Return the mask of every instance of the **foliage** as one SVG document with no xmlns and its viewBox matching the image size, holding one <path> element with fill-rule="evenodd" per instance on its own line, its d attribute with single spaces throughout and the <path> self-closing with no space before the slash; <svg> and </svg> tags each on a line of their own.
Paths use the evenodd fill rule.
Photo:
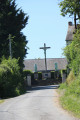
<svg viewBox="0 0 80 120">
<path fill-rule="evenodd" d="M 19 87 L 19 85 L 21 82 L 20 68 L 18 64 L 18 60 L 14 58 L 15 59 L 9 59 L 11 58 L 7 59 L 9 60 L 3 59 L 0 65 L 0 94 L 1 96 L 0 97 L 10 97 L 15 96 L 20 94 Z"/>
<path fill-rule="evenodd" d="M 61 15 L 64 16 L 68 14 L 69 14 L 69 16 L 75 15 L 74 16 L 75 27 L 76 29 L 76 20 L 78 20 L 79 19 L 80 21 L 80 0 L 64 0 L 60 2 L 59 5 L 61 9 Z M 77 17 L 77 18 L 76 19 L 76 17 Z"/>
<path fill-rule="evenodd" d="M 59 72 L 62 78 L 62 74 L 66 74 L 67 76 L 67 70 L 65 69 L 60 70 Z"/>
<path fill-rule="evenodd" d="M 75 79 L 75 76 L 73 72 L 74 71 L 70 71 L 70 72 L 66 80 L 67 84 L 70 85 L 72 81 L 76 80 Z"/>
<path fill-rule="evenodd" d="M 62 95 L 61 93 L 61 98 L 60 99 L 63 107 L 68 110 L 70 111 L 80 118 L 80 73 L 79 75 L 80 71 L 80 26 L 76 26 L 76 20 L 79 19 L 80 19 L 80 0 L 62 0 L 64 1 L 60 2 L 61 12 L 62 16 L 64 16 L 68 14 L 68 12 L 70 16 L 73 15 L 74 15 L 75 27 L 76 28 L 78 28 L 75 31 L 73 39 L 74 40 L 70 43 L 72 44 L 70 44 L 64 48 L 64 54 L 66 57 L 68 62 L 68 66 L 67 66 L 70 71 L 71 69 L 71 71 L 68 77 L 66 82 L 63 84 L 61 84 L 59 90 L 63 92 L 60 93 L 64 92 L 63 93 Z M 76 14 L 77 16 L 79 18 L 76 18 Z"/>
<path fill-rule="evenodd" d="M 16 6 L 15 0 L 0 0 L 0 58 L 4 55 L 7 59 L 9 56 L 9 42 L 8 38 L 9 34 L 13 37 L 10 38 L 12 38 L 11 40 L 12 50 L 12 54 L 13 58 L 14 58 L 18 59 L 19 57 L 19 61 L 18 61 L 21 68 L 23 68 L 23 60 L 27 52 L 26 43 L 27 45 L 26 36 L 22 34 L 23 27 L 24 29 L 26 25 L 28 20 L 28 16 L 23 12 L 21 8 L 17 9 L 17 4 Z"/>
<path fill-rule="evenodd" d="M 69 68 L 74 70 L 72 71 L 76 74 L 78 74 L 80 70 L 80 28 L 78 29 L 77 29 L 74 35 L 72 43 L 64 48 L 64 55 L 66 56 L 68 63 Z"/>
<path fill-rule="evenodd" d="M 27 86 L 27 81 L 26 83 L 27 79 L 27 76 L 30 75 L 32 76 L 32 71 L 28 70 L 24 70 L 23 73 L 23 77 L 25 85 Z"/>
<path fill-rule="evenodd" d="M 69 84 L 69 85 L 65 83 L 60 85 L 60 88 L 59 88 L 61 95 L 60 99 L 62 106 L 66 109 L 70 111 L 75 115 L 80 118 L 80 73 L 75 79 L 75 80 L 70 83 L 72 84 Z M 64 94 L 62 94 L 63 91 Z"/>
<path fill-rule="evenodd" d="M 0 104 L 4 102 L 4 100 L 0 100 Z"/>
<path fill-rule="evenodd" d="M 34 73 L 30 70 L 24 70 L 23 73 L 23 77 L 25 82 L 25 86 L 26 84 L 27 75 L 31 75 L 31 85 L 36 85 L 37 83 L 36 79 L 35 81 L 34 78 Z"/>
<path fill-rule="evenodd" d="M 38 79 L 41 80 L 42 78 L 42 72 L 38 72 Z"/>
<path fill-rule="evenodd" d="M 63 89 L 67 88 L 67 85 L 65 81 L 64 83 L 60 84 L 59 90 L 60 88 L 60 90 Z"/>
<path fill-rule="evenodd" d="M 54 79 L 55 73 L 54 71 L 51 71 L 51 78 Z"/>
<path fill-rule="evenodd" d="M 4 64 L 10 67 L 11 70 L 12 68 L 12 70 L 16 75 L 17 73 L 18 71 L 19 73 L 20 68 L 18 64 L 18 59 L 14 59 L 16 58 L 11 59 L 10 57 L 7 59 L 6 60 L 3 56 L 1 63 L 3 65 Z"/>
<path fill-rule="evenodd" d="M 79 19 L 80 19 L 80 0 L 64 0 L 59 3 L 59 4 L 61 8 L 61 15 L 65 16 L 65 14 L 66 16 L 69 12 L 70 16 L 74 14 L 75 12 L 77 14 Z"/>
<path fill-rule="evenodd" d="M 23 76 L 27 78 L 27 75 L 31 75 L 32 73 L 32 71 L 30 70 L 24 70 L 23 72 Z"/>
</svg>

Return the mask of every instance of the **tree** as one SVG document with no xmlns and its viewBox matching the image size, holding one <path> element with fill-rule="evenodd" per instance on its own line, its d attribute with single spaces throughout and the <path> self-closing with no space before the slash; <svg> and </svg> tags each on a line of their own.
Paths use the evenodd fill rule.
<svg viewBox="0 0 80 120">
<path fill-rule="evenodd" d="M 14 58 L 13 59 L 9 58 L 7 59 L 3 58 L 0 65 L 0 95 L 1 99 L 3 97 L 11 97 L 19 95 L 21 91 L 20 90 L 20 86 L 22 85 L 21 82 L 21 76 L 19 68 L 20 70 L 20 68 L 18 64 L 18 60 Z"/>
<path fill-rule="evenodd" d="M 70 15 L 68 16 L 70 16 L 74 15 L 74 19 L 75 27 L 76 29 L 76 20 L 80 19 L 80 0 L 64 0 L 60 2 L 59 5 L 61 9 L 61 15 L 64 16 L 68 14 Z M 77 18 L 76 19 L 76 17 L 77 17 Z"/>
<path fill-rule="evenodd" d="M 80 72 L 80 28 L 78 28 L 75 33 L 73 39 L 72 43 L 70 45 L 66 46 L 64 50 L 64 54 L 67 58 L 69 64 L 69 68 L 72 69 L 73 69 L 74 73 L 77 74 Z"/>
<path fill-rule="evenodd" d="M 16 6 L 15 0 L 0 0 L 0 58 L 4 55 L 7 59 L 9 56 L 9 41 L 8 37 L 10 33 L 12 37 L 14 37 L 11 42 L 12 46 L 12 54 L 13 58 L 17 58 L 15 59 L 19 58 L 19 64 L 22 69 L 23 67 L 23 60 L 27 52 L 27 48 L 26 46 L 28 42 L 26 39 L 26 36 L 22 33 L 23 27 L 24 29 L 28 21 L 28 16 L 23 12 L 21 8 L 17 9 L 17 4 Z"/>
</svg>

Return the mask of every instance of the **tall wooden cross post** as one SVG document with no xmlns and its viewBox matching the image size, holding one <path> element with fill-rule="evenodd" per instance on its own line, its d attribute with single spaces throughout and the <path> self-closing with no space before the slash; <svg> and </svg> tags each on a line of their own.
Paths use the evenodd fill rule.
<svg viewBox="0 0 80 120">
<path fill-rule="evenodd" d="M 44 50 L 45 62 L 45 69 L 47 72 L 47 67 L 46 56 L 46 50 L 50 48 L 51 47 L 46 47 L 46 44 L 44 42 L 44 47 L 41 47 L 39 48 Z"/>
</svg>

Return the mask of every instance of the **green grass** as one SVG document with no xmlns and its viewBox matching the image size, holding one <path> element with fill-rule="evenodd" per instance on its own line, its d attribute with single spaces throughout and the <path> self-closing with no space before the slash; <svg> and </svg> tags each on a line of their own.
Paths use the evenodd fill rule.
<svg viewBox="0 0 80 120">
<path fill-rule="evenodd" d="M 67 83 L 65 83 L 61 84 L 59 90 L 60 96 L 61 94 L 60 98 L 61 106 L 62 104 L 63 108 L 67 110 L 72 112 L 74 116 L 75 116 L 79 118 L 80 118 L 80 74 L 72 83 L 71 82 L 69 86 Z"/>
<path fill-rule="evenodd" d="M 71 95 L 65 96 L 65 95 L 61 97 L 60 100 L 63 107 L 65 109 L 72 112 L 74 115 L 75 116 L 80 118 L 80 98 L 74 97 L 76 96 Z"/>
<path fill-rule="evenodd" d="M 4 100 L 0 100 L 0 104 L 4 102 Z"/>
</svg>

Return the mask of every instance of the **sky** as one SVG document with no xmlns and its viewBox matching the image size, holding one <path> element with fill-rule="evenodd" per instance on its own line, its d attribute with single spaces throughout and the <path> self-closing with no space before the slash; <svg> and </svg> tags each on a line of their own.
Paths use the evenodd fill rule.
<svg viewBox="0 0 80 120">
<path fill-rule="evenodd" d="M 65 40 L 68 28 L 68 22 L 71 21 L 73 22 L 73 18 L 65 17 L 61 16 L 60 13 L 61 15 L 60 9 L 58 4 L 59 2 L 59 0 L 16 0 L 17 8 L 21 7 L 22 10 L 26 13 L 27 13 L 27 16 L 29 16 L 28 23 L 22 32 L 27 38 L 28 42 L 27 46 L 29 47 L 28 52 L 25 59 L 33 59 L 44 58 L 44 52 L 41 48 L 40 50 L 39 48 L 44 46 L 44 43 L 46 43 L 46 47 L 52 47 L 46 51 L 47 57 L 48 58 L 64 58 L 63 54 L 62 56 L 63 51 L 62 49 L 66 46 L 66 42 Z"/>
</svg>

